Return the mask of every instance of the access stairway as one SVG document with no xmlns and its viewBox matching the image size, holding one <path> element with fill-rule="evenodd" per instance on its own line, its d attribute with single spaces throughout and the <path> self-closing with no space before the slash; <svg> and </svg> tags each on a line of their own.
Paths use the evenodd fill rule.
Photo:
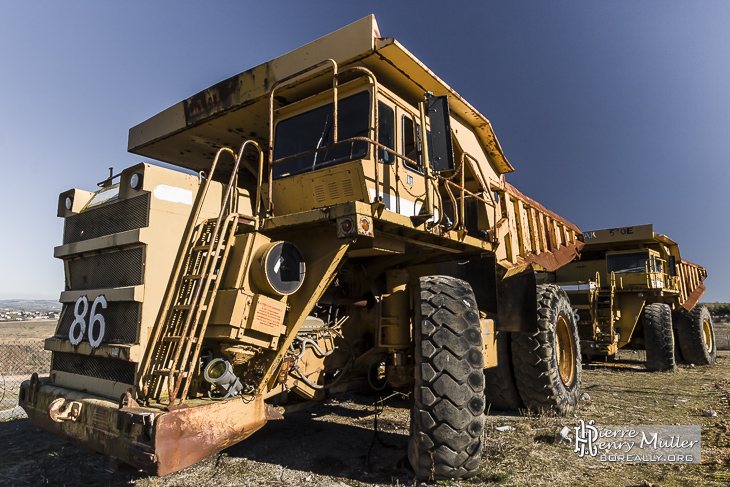
<svg viewBox="0 0 730 487">
<path fill-rule="evenodd" d="M 197 368 L 202 344 L 210 317 L 210 305 L 214 302 L 220 283 L 219 278 L 228 258 L 236 231 L 240 224 L 256 226 L 256 218 L 232 212 L 230 202 L 244 149 L 249 144 L 253 144 L 262 162 L 263 156 L 258 144 L 247 140 L 241 147 L 238 156 L 229 148 L 223 148 L 218 151 L 192 212 L 185 233 L 185 247 L 178 257 L 160 314 L 146 347 L 144 358 L 140 367 L 138 395 L 142 403 L 159 402 L 167 392 L 168 410 L 183 406 Z M 220 157 L 224 153 L 228 153 L 234 158 L 235 162 L 224 196 L 218 217 L 197 223 Z"/>
</svg>

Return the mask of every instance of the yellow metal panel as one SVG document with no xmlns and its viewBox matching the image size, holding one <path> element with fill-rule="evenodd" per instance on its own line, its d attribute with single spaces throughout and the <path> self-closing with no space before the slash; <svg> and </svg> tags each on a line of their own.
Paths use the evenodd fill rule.
<svg viewBox="0 0 730 487">
<path fill-rule="evenodd" d="M 107 301 L 133 301 L 142 302 L 144 295 L 145 285 L 138 285 L 132 286 L 109 289 L 79 290 L 77 291 L 65 291 L 61 293 L 59 300 L 62 303 L 74 303 L 80 296 L 87 296 L 90 302 L 100 295 L 104 295 Z"/>
<path fill-rule="evenodd" d="M 619 333 L 620 337 L 618 344 L 619 349 L 629 343 L 646 301 L 645 297 L 639 293 L 619 293 L 615 296 L 613 309 L 620 310 L 620 314 L 614 324 L 615 331 Z"/>
<path fill-rule="evenodd" d="M 641 225 L 589 231 L 584 232 L 584 236 L 586 245 L 592 245 L 632 241 L 653 240 L 654 238 L 653 226 L 649 224 L 647 225 Z"/>
<path fill-rule="evenodd" d="M 83 341 L 74 347 L 68 340 L 52 337 L 45 340 L 43 349 L 51 351 L 58 352 L 74 353 L 84 355 L 90 355 L 127 361 L 138 362 L 141 357 L 141 349 L 140 345 L 113 344 L 100 344 L 97 348 L 93 348 L 87 341 Z"/>
<path fill-rule="evenodd" d="M 288 177 L 275 181 L 273 187 L 273 197 L 275 213 L 280 215 L 300 212 L 316 208 L 320 208 L 353 201 L 361 201 L 368 200 L 362 166 L 363 162 L 357 162 L 342 164 L 316 171 Z"/>
<path fill-rule="evenodd" d="M 483 340 L 483 349 L 482 351 L 484 359 L 484 368 L 498 367 L 498 362 L 497 341 L 496 336 L 495 323 L 493 319 L 487 319 L 481 318 L 480 322 Z"/>
<path fill-rule="evenodd" d="M 238 289 L 224 289 L 217 292 L 215 302 L 210 312 L 210 325 L 229 325 L 235 327 L 239 327 L 247 319 L 253 298 L 253 295 Z"/>
</svg>

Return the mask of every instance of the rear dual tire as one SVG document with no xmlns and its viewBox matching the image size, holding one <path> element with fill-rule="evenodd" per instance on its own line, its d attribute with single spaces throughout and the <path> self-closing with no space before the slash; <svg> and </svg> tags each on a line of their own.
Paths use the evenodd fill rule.
<svg viewBox="0 0 730 487">
<path fill-rule="evenodd" d="M 704 306 L 696 305 L 690 313 L 677 314 L 677 327 L 676 331 L 680 349 L 685 362 L 697 365 L 709 365 L 715 363 L 717 352 L 714 329 L 711 316 L 709 310 Z"/>
<path fill-rule="evenodd" d="M 514 374 L 518 391 L 525 407 L 535 412 L 551 411 L 563 416 L 572 413 L 579 400 L 582 371 L 581 357 L 576 319 L 565 291 L 557 285 L 537 285 L 537 331 L 530 333 L 512 333 L 512 358 L 514 366 Z"/>
</svg>

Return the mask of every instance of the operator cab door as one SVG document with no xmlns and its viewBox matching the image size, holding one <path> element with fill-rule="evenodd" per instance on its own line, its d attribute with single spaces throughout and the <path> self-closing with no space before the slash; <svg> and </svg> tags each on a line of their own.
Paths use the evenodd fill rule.
<svg viewBox="0 0 730 487">
<path fill-rule="evenodd" d="M 425 192 L 425 185 L 422 169 L 420 126 L 418 122 L 418 112 L 409 110 L 387 98 L 379 102 L 379 135 L 382 144 L 386 145 L 390 132 L 383 138 L 383 131 L 387 127 L 382 117 L 387 117 L 388 130 L 390 130 L 389 124 L 392 122 L 394 141 L 393 148 L 402 156 L 407 157 L 410 161 L 388 154 L 390 158 L 379 158 L 383 174 L 382 198 L 387 210 L 409 217 L 418 215 L 424 202 Z"/>
</svg>

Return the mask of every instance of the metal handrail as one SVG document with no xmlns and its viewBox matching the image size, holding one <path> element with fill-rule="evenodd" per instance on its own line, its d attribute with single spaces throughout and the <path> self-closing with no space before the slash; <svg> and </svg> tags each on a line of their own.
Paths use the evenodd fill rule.
<svg viewBox="0 0 730 487">
<path fill-rule="evenodd" d="M 250 139 L 242 144 L 229 180 L 213 234 L 211 238 L 202 269 L 207 276 L 203 286 L 199 281 L 195 287 L 195 292 L 190 309 L 181 333 L 181 337 L 186 337 L 194 316 L 196 326 L 201 312 L 200 307 L 203 288 L 208 289 L 211 279 L 209 269 L 214 248 L 222 246 L 222 242 L 217 242 L 221 234 L 221 224 L 230 212 L 228 206 L 244 150 L 248 144 L 252 144 L 261 155 L 261 150 L 258 144 Z M 179 403 L 183 403 L 190 384 L 192 374 L 179 374 L 174 387 L 170 395 L 170 404 L 176 399 L 181 384 L 184 378 L 185 384 Z M 168 388 L 171 383 L 172 377 L 180 359 L 182 347 L 180 342 L 175 348 L 176 352 L 173 359 L 169 377 Z M 195 364 L 202 345 L 202 339 L 198 339 L 194 356 L 190 359 L 190 363 Z M 189 354 L 191 345 L 190 341 L 186 341 L 185 356 Z M 211 305 L 214 297 L 211 295 Z"/>
<path fill-rule="evenodd" d="M 141 393 L 146 396 L 147 392 L 144 387 L 151 363 L 154 348 L 159 341 L 163 329 L 168 319 L 171 308 L 171 302 L 176 293 L 181 270 L 190 249 L 190 241 L 198 219 L 209 188 L 213 173 L 215 172 L 219 159 L 222 154 L 228 152 L 235 160 L 236 154 L 230 148 L 224 147 L 218 150 L 214 159 L 209 176 L 205 181 L 202 191 L 198 196 L 195 208 L 192 213 L 185 232 L 184 240 L 185 244 L 180 253 L 176 263 L 175 268 L 172 274 L 170 284 L 162 308 L 160 318 L 154 326 L 152 335 L 149 339 L 142 364 L 140 377 Z"/>
</svg>

